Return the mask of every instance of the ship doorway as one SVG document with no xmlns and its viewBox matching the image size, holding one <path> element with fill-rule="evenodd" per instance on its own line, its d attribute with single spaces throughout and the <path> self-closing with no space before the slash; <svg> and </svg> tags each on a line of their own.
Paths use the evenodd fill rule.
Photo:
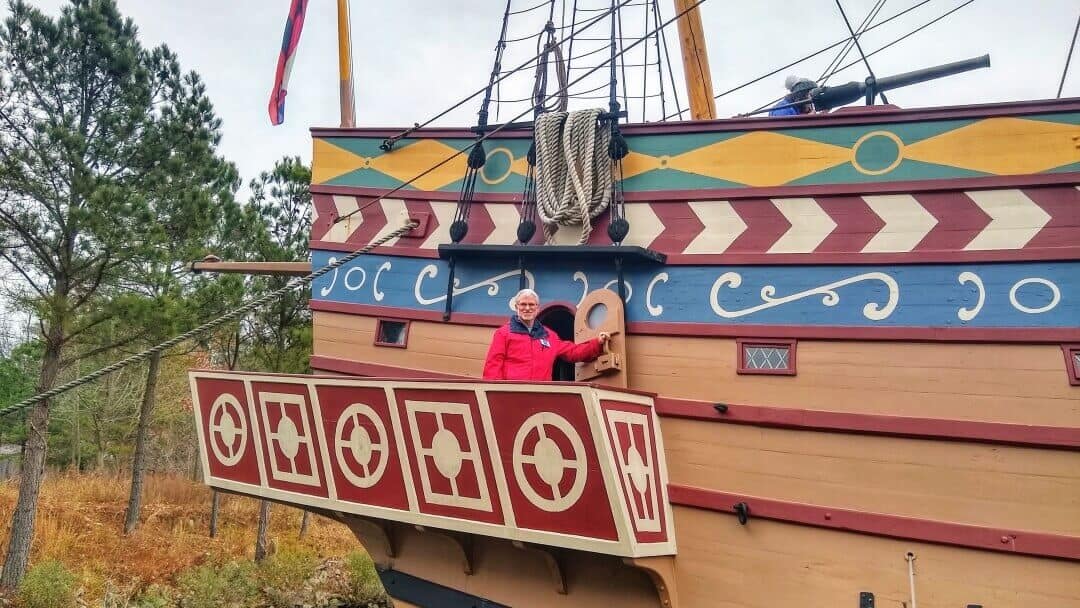
<svg viewBox="0 0 1080 608">
<path fill-rule="evenodd" d="M 538 316 L 539 322 L 557 334 L 560 339 L 573 342 L 574 338 L 574 313 L 565 305 L 552 305 L 544 309 Z M 575 364 L 557 358 L 552 371 L 552 381 L 575 382 Z"/>
</svg>

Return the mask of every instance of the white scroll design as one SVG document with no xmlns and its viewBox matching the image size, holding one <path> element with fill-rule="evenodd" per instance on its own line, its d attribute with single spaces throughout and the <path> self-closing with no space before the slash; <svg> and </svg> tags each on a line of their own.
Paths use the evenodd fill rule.
<svg viewBox="0 0 1080 608">
<path fill-rule="evenodd" d="M 336 284 L 336 282 L 338 275 L 339 267 L 334 268 L 332 277 L 329 285 L 325 286 L 320 289 L 320 294 L 323 298 L 329 295 Z M 335 264 L 337 261 L 336 257 L 331 256 L 328 259 L 327 265 Z"/>
<path fill-rule="evenodd" d="M 384 271 L 389 271 L 392 267 L 391 262 L 384 262 L 378 269 L 374 278 L 372 286 L 373 291 L 373 295 L 376 301 L 381 301 L 385 298 L 385 293 L 379 290 L 378 285 L 379 278 Z"/>
<path fill-rule="evenodd" d="M 714 282 L 710 292 L 711 307 L 716 314 L 724 318 L 738 318 L 804 298 L 816 295 L 822 295 L 822 304 L 831 307 L 839 303 L 840 297 L 836 289 L 852 284 L 872 280 L 881 281 L 889 289 L 888 300 L 883 305 L 875 302 L 866 303 L 861 312 L 868 319 L 876 321 L 886 319 L 894 312 L 899 300 L 899 285 L 891 276 L 880 272 L 864 273 L 825 285 L 782 297 L 775 297 L 776 287 L 772 285 L 764 285 L 759 294 L 764 303 L 741 310 L 726 310 L 719 304 L 719 292 L 721 287 L 726 286 L 737 288 L 742 284 L 741 274 L 734 272 L 726 272 Z"/>
<path fill-rule="evenodd" d="M 355 291 L 361 288 L 366 281 L 366 271 L 361 267 L 357 266 L 349 269 L 345 274 L 343 278 L 343 284 L 346 290 Z M 350 282 L 350 277 L 355 272 L 359 272 L 361 275 L 359 283 L 351 284 Z"/>
<path fill-rule="evenodd" d="M 624 279 L 626 295 L 624 303 L 629 303 L 632 297 L 633 293 L 632 285 L 629 281 Z M 618 293 L 618 287 L 617 289 L 618 279 L 613 279 L 605 284 L 603 288 Z"/>
<path fill-rule="evenodd" d="M 500 291 L 499 282 L 508 278 L 520 276 L 518 269 L 490 277 L 474 284 L 461 287 L 459 279 L 455 278 L 453 293 L 455 297 L 458 295 L 486 287 L 488 296 L 493 297 L 498 295 Z M 421 293 L 421 286 L 425 279 L 437 277 L 439 270 L 437 265 L 431 264 L 424 267 L 418 275 L 414 288 L 414 295 L 417 302 L 423 306 L 445 301 L 447 296 L 445 294 L 434 298 L 425 298 Z M 533 274 L 526 270 L 524 272 L 528 289 L 535 289 L 535 279 Z"/>
<path fill-rule="evenodd" d="M 576 282 L 580 281 L 583 285 L 583 292 L 577 304 L 578 307 L 580 307 L 589 291 L 588 280 L 586 274 L 581 271 L 576 271 L 573 275 L 572 280 Z"/>
<path fill-rule="evenodd" d="M 662 282 L 666 283 L 669 279 L 669 276 L 667 272 L 661 272 L 654 277 L 648 284 L 646 294 L 646 307 L 650 315 L 654 317 L 658 317 L 662 314 L 664 309 L 662 305 L 652 305 L 652 292 L 657 283 Z"/>
<path fill-rule="evenodd" d="M 1043 278 L 1031 277 L 1016 282 L 1009 291 L 1009 299 L 1010 303 L 1015 309 L 1028 314 L 1038 314 L 1047 312 L 1055 308 L 1059 303 L 1061 299 L 1061 294 L 1057 285 L 1051 281 Z M 1018 289 L 1030 283 L 1042 284 L 1051 290 L 1052 297 L 1050 302 L 1044 306 L 1036 308 L 1028 307 L 1024 305 L 1020 304 L 1016 296 Z"/>
<path fill-rule="evenodd" d="M 964 271 L 958 277 L 958 282 L 962 285 L 969 283 L 973 283 L 978 289 L 978 299 L 974 307 L 962 307 L 957 312 L 958 318 L 963 321 L 971 321 L 977 316 L 984 306 L 986 294 L 984 285 L 980 277 L 976 274 L 969 271 Z"/>
</svg>

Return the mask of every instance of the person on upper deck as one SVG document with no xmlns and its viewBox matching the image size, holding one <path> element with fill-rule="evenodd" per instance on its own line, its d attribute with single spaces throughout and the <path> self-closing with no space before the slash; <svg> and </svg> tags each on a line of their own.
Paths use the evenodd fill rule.
<svg viewBox="0 0 1080 608">
<path fill-rule="evenodd" d="M 537 293 L 530 289 L 523 289 L 512 298 L 511 303 L 516 312 L 509 321 L 495 332 L 484 363 L 483 378 L 487 380 L 508 380 L 547 381 L 551 380 L 553 366 L 557 357 L 572 362 L 586 362 L 595 360 L 601 353 L 604 345 L 611 337 L 602 331 L 598 338 L 579 344 L 561 339 L 552 331 L 535 320 L 539 311 L 539 298 Z"/>
<path fill-rule="evenodd" d="M 785 81 L 785 86 L 790 92 L 777 105 L 774 109 L 769 112 L 769 116 L 790 116 L 813 113 L 814 109 L 810 96 L 813 89 L 817 86 L 814 81 L 796 76 L 788 76 Z M 789 105 L 801 101 L 805 102 L 797 105 Z"/>
</svg>

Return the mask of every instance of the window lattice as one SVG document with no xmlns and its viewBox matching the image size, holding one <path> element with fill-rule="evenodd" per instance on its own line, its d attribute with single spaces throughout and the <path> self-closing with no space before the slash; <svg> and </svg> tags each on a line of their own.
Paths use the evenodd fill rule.
<svg viewBox="0 0 1080 608">
<path fill-rule="evenodd" d="M 770 347 L 746 346 L 744 349 L 744 355 L 745 367 L 749 369 L 776 370 L 784 370 L 789 369 L 790 365 L 789 359 L 790 351 L 787 347 Z"/>
</svg>

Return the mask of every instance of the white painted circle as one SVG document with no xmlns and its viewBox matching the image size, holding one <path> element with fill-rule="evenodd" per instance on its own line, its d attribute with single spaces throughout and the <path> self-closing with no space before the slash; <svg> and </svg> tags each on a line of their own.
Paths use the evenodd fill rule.
<svg viewBox="0 0 1080 608">
<path fill-rule="evenodd" d="M 1021 280 L 1014 284 L 1009 292 L 1009 299 L 1013 307 L 1022 312 L 1030 314 L 1038 314 L 1050 311 L 1057 306 L 1060 301 L 1061 297 L 1060 291 L 1056 284 L 1046 279 L 1034 277 Z M 1036 308 L 1028 307 L 1020 304 L 1016 296 L 1019 289 L 1024 286 L 1033 283 L 1040 284 L 1049 288 L 1051 292 L 1052 297 L 1050 302 L 1044 306 Z"/>
<path fill-rule="evenodd" d="M 566 419 L 552 412 L 541 412 L 532 415 L 523 422 L 516 435 L 512 455 L 515 478 L 524 496 L 535 506 L 547 512 L 562 512 L 573 506 L 581 497 L 587 480 L 588 470 L 582 439 Z M 523 469 L 526 464 L 534 465 L 542 481 L 549 485 L 553 498 L 542 497 L 531 484 Z M 548 432 L 555 428 L 568 439 L 574 452 L 569 460 L 563 455 L 556 442 L 548 437 Z M 567 468 L 573 469 L 575 476 L 571 487 L 564 496 L 558 487 Z M 531 455 L 523 453 L 525 439 L 533 432 L 539 433 L 540 437 Z"/>
<path fill-rule="evenodd" d="M 300 440 L 298 430 L 292 420 L 285 415 L 279 422 L 275 438 L 283 454 L 291 460 L 299 453 Z"/>
<path fill-rule="evenodd" d="M 354 403 L 344 410 L 338 420 L 335 430 L 335 454 L 342 473 L 350 483 L 357 487 L 368 488 L 376 484 L 381 478 L 386 469 L 388 458 L 388 449 L 386 428 L 381 419 L 371 407 L 362 403 Z M 375 432 L 374 439 L 362 423 L 361 417 L 370 422 Z M 346 449 L 351 454 L 360 470 L 355 470 L 345 457 Z M 372 470 L 371 463 L 375 453 L 380 455 L 379 461 Z"/>
<path fill-rule="evenodd" d="M 225 466 L 234 466 L 239 462 L 245 452 L 247 440 L 247 426 L 240 403 L 232 394 L 224 393 L 217 398 L 210 409 L 209 427 L 210 435 L 208 442 L 216 458 Z M 233 443 L 238 435 L 240 439 L 239 445 L 234 448 Z M 215 438 L 220 438 L 224 447 L 224 451 Z M 220 412 L 220 419 L 215 422 Z"/>
<path fill-rule="evenodd" d="M 647 488 L 648 470 L 640 453 L 636 447 L 630 446 L 627 457 L 627 469 L 632 485 L 638 492 L 643 494 Z"/>
<path fill-rule="evenodd" d="M 457 438 L 452 432 L 441 428 L 434 436 L 432 442 L 432 451 L 437 470 L 448 479 L 455 479 L 460 472 L 464 456 Z"/>
</svg>

